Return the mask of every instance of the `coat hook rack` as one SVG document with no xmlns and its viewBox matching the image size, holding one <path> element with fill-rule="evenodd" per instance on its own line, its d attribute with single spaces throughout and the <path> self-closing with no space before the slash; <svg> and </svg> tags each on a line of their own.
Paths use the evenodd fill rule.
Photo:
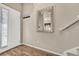
<svg viewBox="0 0 79 59">
<path fill-rule="evenodd" d="M 30 16 L 25 16 L 27 17 L 23 17 L 23 19 L 28 18 L 30 18 Z"/>
</svg>

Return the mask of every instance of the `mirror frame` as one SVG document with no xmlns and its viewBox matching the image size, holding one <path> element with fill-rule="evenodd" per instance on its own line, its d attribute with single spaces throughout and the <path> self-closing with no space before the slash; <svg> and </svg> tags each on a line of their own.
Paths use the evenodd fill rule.
<svg viewBox="0 0 79 59">
<path fill-rule="evenodd" d="M 44 8 L 37 11 L 37 32 L 46 32 L 50 33 L 54 32 L 54 26 L 55 28 L 54 23 L 54 7 L 53 6 L 49 6 L 51 7 Z M 46 31 L 44 28 L 44 14 L 48 14 L 47 13 L 51 13 L 50 16 L 48 15 L 48 19 L 49 17 L 51 22 L 50 23 L 51 25 L 50 26 L 51 30 L 50 31 Z"/>
</svg>

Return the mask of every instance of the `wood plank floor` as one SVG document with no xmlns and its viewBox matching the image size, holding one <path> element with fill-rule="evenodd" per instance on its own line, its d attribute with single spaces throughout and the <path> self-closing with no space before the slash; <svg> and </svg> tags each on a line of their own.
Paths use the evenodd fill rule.
<svg viewBox="0 0 79 59">
<path fill-rule="evenodd" d="M 18 46 L 9 50 L 4 52 L 0 54 L 0 56 L 56 56 L 58 55 L 50 53 L 37 49 L 35 49 L 35 48 L 24 45 L 19 45 L 21 46 Z"/>
</svg>

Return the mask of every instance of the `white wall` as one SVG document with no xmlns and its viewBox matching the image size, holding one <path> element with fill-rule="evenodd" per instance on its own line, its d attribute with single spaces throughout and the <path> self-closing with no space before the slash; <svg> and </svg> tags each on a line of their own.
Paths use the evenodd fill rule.
<svg viewBox="0 0 79 59">
<path fill-rule="evenodd" d="M 78 14 L 79 16 L 79 4 L 51 4 L 47 3 L 49 4 L 37 3 L 39 4 L 24 4 L 24 8 L 23 12 L 24 16 L 28 14 L 29 15 L 32 17 L 28 19 L 24 19 L 23 24 L 23 38 L 24 44 L 28 45 L 26 44 L 30 45 L 45 49 L 52 51 L 54 51 L 60 53 L 61 53 L 66 50 L 72 48 L 76 46 L 79 46 L 79 35 L 78 37 L 79 33 L 79 28 L 78 24 L 79 25 L 78 23 L 66 30 L 62 32 L 59 31 L 59 29 L 63 27 L 69 23 L 73 20 L 74 20 L 74 19 Z M 54 16 L 55 28 L 55 32 L 53 33 L 49 33 L 37 32 L 36 28 L 36 24 L 37 18 L 36 20 L 37 15 L 36 14 L 37 10 L 48 7 L 49 6 L 54 6 Z"/>
<path fill-rule="evenodd" d="M 20 3 L 2 3 L 16 10 L 21 12 L 22 4 Z"/>
<path fill-rule="evenodd" d="M 0 53 L 14 47 L 18 45 L 20 45 L 20 12 L 17 11 L 5 5 L 1 4 L 0 3 L 0 7 L 5 8 L 9 10 L 9 14 L 8 27 L 8 47 L 4 48 L 2 48 L 0 49 Z"/>
<path fill-rule="evenodd" d="M 60 52 L 62 52 L 68 49 L 73 48 L 77 46 L 79 46 L 79 35 L 78 37 L 79 33 L 79 26 L 78 28 L 79 22 L 74 25 L 68 29 L 63 32 L 59 32 L 59 29 L 67 25 L 73 21 L 76 17 L 78 14 L 79 16 L 79 4 L 56 4 L 56 8 L 54 9 L 56 9 L 55 14 L 55 18 L 56 22 L 55 20 L 56 27 L 55 25 L 56 29 L 56 31 L 58 35 L 57 34 L 56 40 L 57 38 L 57 42 L 59 45 L 60 50 L 61 48 Z"/>
</svg>

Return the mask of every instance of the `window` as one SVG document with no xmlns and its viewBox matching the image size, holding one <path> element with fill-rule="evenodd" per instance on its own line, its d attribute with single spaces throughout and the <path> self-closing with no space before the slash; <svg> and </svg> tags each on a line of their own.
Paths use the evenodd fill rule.
<svg viewBox="0 0 79 59">
<path fill-rule="evenodd" d="M 8 27 L 7 29 L 8 23 L 7 24 L 8 20 L 8 10 L 3 8 L 0 8 L 0 47 L 6 47 L 7 45 L 7 36 L 8 36 L 7 31 Z"/>
</svg>

